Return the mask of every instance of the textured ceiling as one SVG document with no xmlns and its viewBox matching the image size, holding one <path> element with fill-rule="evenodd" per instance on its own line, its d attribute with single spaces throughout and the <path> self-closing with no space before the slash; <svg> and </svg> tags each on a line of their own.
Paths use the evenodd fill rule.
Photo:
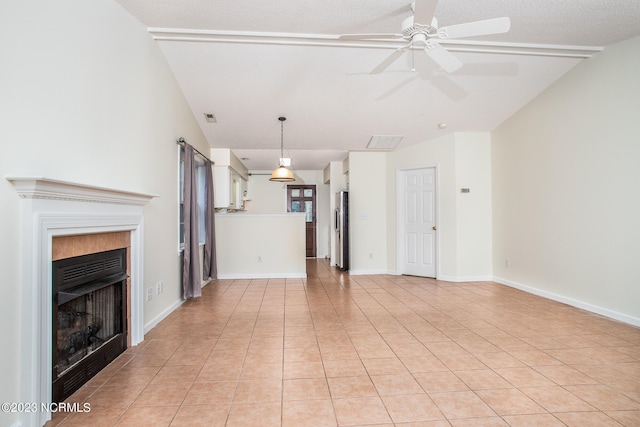
<svg viewBox="0 0 640 427">
<path fill-rule="evenodd" d="M 209 0 L 116 0 L 145 25 L 156 38 L 211 146 L 232 148 L 251 170 L 277 167 L 280 141 L 280 116 L 285 115 L 284 146 L 296 169 L 322 169 L 330 161 L 344 158 L 348 150 L 363 150 L 372 135 L 405 135 L 400 147 L 425 141 L 452 131 L 491 131 L 583 59 L 566 55 L 572 51 L 563 48 L 557 56 L 531 54 L 548 45 L 603 47 L 640 34 L 640 1 L 564 0 L 541 0 L 534 2 L 495 0 L 454 1 L 440 0 L 435 13 L 440 27 L 467 22 L 506 16 L 512 20 L 509 33 L 471 39 L 477 46 L 467 49 L 453 43 L 444 45 L 465 64 L 461 69 L 451 74 L 446 73 L 420 51 L 407 53 L 381 74 L 368 74 L 403 43 L 338 43 L 337 35 L 357 33 L 399 33 L 403 19 L 412 15 L 410 2 L 405 0 L 300 0 L 294 3 L 289 1 Z M 206 123 L 203 113 L 215 113 L 219 123 Z M 516 43 L 508 52 L 487 53 L 487 49 L 501 50 Z M 444 130 L 437 126 L 443 122 L 448 124 Z M 187 41 L 196 37 L 206 41 Z"/>
</svg>

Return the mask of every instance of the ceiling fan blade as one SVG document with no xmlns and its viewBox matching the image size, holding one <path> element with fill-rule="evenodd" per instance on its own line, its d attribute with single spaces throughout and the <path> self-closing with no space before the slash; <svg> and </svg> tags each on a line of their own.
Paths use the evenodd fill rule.
<svg viewBox="0 0 640 427">
<path fill-rule="evenodd" d="M 444 27 L 437 30 L 438 38 L 447 39 L 453 39 L 476 36 L 503 33 L 508 32 L 510 28 L 510 19 L 506 17 L 492 19 L 472 22 Z"/>
<path fill-rule="evenodd" d="M 462 67 L 463 63 L 459 59 L 437 43 L 434 43 L 429 45 L 425 48 L 425 52 L 442 68 L 449 73 L 451 73 L 457 70 Z"/>
<path fill-rule="evenodd" d="M 388 57 L 372 70 L 369 74 L 378 74 L 386 70 L 389 66 L 403 55 L 407 48 L 408 47 L 404 47 L 396 50 Z"/>
<path fill-rule="evenodd" d="M 403 34 L 380 33 L 382 34 L 350 34 L 340 35 L 338 38 L 341 40 L 365 40 L 388 39 L 396 39 L 403 38 Z"/>
<path fill-rule="evenodd" d="M 430 24 L 434 16 L 438 0 L 415 0 L 414 7 L 414 18 L 413 22 L 421 24 Z"/>
</svg>

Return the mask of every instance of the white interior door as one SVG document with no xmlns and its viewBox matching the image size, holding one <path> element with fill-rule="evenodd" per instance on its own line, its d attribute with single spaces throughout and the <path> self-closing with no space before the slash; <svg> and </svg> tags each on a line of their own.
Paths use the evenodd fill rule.
<svg viewBox="0 0 640 427">
<path fill-rule="evenodd" d="M 427 277 L 436 277 L 436 209 L 435 204 L 436 196 L 435 167 L 422 169 L 400 171 L 398 176 L 399 184 L 399 210 L 398 221 L 399 225 L 398 242 L 398 266 L 401 274 L 413 275 Z"/>
</svg>

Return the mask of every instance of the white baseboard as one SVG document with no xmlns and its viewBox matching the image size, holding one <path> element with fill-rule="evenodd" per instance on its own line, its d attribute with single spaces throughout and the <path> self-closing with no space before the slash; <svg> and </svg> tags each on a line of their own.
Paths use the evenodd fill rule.
<svg viewBox="0 0 640 427">
<path fill-rule="evenodd" d="M 385 270 L 350 270 L 348 271 L 349 275 L 376 275 L 395 274 Z"/>
<path fill-rule="evenodd" d="M 531 287 L 526 285 L 495 276 L 492 281 L 517 289 L 555 301 L 559 302 L 578 308 L 597 314 L 628 324 L 640 327 L 640 318 L 621 313 L 602 307 L 560 295 L 550 292 Z"/>
<path fill-rule="evenodd" d="M 184 300 L 178 300 L 162 312 L 148 323 L 144 325 L 144 334 L 146 334 L 152 329 L 156 326 L 169 315 L 181 305 L 183 304 Z"/>
<path fill-rule="evenodd" d="M 493 281 L 493 276 L 455 276 L 439 275 L 435 279 L 440 281 L 457 282 L 488 282 Z M 378 274 L 399 275 L 403 275 L 396 270 L 392 270 L 394 271 L 389 271 L 385 273 L 365 273 L 368 274 Z"/>
<path fill-rule="evenodd" d="M 184 303 L 184 300 L 177 301 L 166 309 L 159 315 L 150 322 L 144 326 L 144 334 L 148 333 L 152 329 L 179 307 Z M 214 282 L 214 279 L 210 279 L 201 281 L 201 288 L 203 288 L 209 284 Z"/>
<path fill-rule="evenodd" d="M 488 282 L 493 281 L 493 276 L 455 276 L 439 275 L 435 279 L 440 281 L 457 282 Z M 403 275 L 395 271 L 390 271 L 385 273 L 365 273 L 368 274 L 378 274 L 399 275 Z"/>
<path fill-rule="evenodd" d="M 437 277 L 437 280 L 443 281 L 456 282 L 480 282 L 493 281 L 493 276 L 447 276 L 441 275 Z"/>
<path fill-rule="evenodd" d="M 271 273 L 249 274 L 245 274 L 241 273 L 235 274 L 218 274 L 218 279 L 263 279 L 292 278 L 307 278 L 307 273 Z"/>
</svg>

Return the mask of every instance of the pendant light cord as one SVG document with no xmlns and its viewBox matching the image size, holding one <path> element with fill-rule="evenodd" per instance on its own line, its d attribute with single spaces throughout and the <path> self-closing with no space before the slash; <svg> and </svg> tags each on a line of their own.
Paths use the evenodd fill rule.
<svg viewBox="0 0 640 427">
<path fill-rule="evenodd" d="M 280 120 L 281 124 L 281 153 L 280 164 L 282 165 L 283 160 L 282 159 L 284 158 L 283 145 L 283 128 L 284 122 L 286 119 L 286 117 L 279 117 L 278 120 Z"/>
<path fill-rule="evenodd" d="M 269 180 L 277 182 L 288 182 L 295 181 L 295 178 L 293 174 L 284 164 L 284 124 L 283 122 L 287 119 L 284 117 L 279 117 L 278 119 L 281 123 L 281 153 L 280 164 L 278 168 L 273 171 Z"/>
</svg>

